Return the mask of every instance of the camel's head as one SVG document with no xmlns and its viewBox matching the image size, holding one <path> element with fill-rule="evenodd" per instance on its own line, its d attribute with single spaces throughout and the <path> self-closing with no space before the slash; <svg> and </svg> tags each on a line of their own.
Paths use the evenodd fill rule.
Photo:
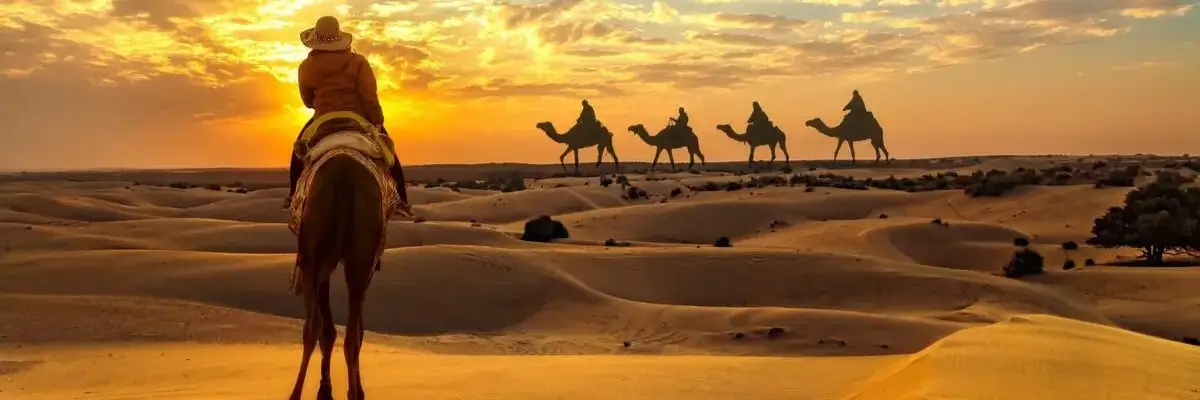
<svg viewBox="0 0 1200 400">
<path fill-rule="evenodd" d="M 821 126 L 825 125 L 823 121 L 819 118 L 815 118 L 805 122 L 806 126 L 815 128 Z"/>
<path fill-rule="evenodd" d="M 553 130 L 553 126 L 551 122 L 545 121 L 544 122 L 540 122 L 536 124 L 537 128 L 544 131 L 548 131 Z"/>
<path fill-rule="evenodd" d="M 628 127 L 628 131 L 635 134 L 645 131 L 644 125 L 640 124 L 635 124 Z"/>
<path fill-rule="evenodd" d="M 732 132 L 733 130 L 732 126 L 728 124 L 721 124 L 716 126 L 716 130 L 717 129 L 723 132 Z"/>
</svg>

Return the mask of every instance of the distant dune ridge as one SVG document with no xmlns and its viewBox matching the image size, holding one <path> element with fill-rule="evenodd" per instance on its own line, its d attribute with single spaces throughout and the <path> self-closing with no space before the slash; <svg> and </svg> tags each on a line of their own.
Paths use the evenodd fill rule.
<svg viewBox="0 0 1200 400">
<path fill-rule="evenodd" d="M 623 175 L 643 195 L 597 176 L 526 179 L 525 190 L 504 192 L 431 183 L 408 188 L 421 222 L 392 221 L 386 250 L 368 295 L 363 371 L 367 393 L 374 398 L 467 399 L 1101 399 L 1200 399 L 1200 348 L 1180 341 L 1200 334 L 1200 267 L 1083 266 L 1085 258 L 1104 264 L 1137 255 L 1129 249 L 1062 248 L 1062 242 L 1085 243 L 1094 218 L 1121 202 L 1128 188 L 1091 184 L 1085 170 L 1058 184 L 1023 185 L 997 196 L 971 197 L 958 190 L 845 189 L 814 183 L 755 186 L 750 177 L 832 174 L 860 179 L 910 178 L 918 186 L 976 171 L 1051 170 L 1062 164 L 1091 164 L 1105 158 L 1003 157 L 964 161 L 925 160 L 844 170 L 813 164 L 788 174 L 715 172 Z M 280 208 L 285 189 L 262 171 L 219 170 L 11 174 L 0 177 L 0 399 L 124 399 L 281 398 L 292 384 L 300 350 L 301 300 L 287 293 L 296 244 Z M 1017 280 L 998 274 L 1012 254 L 1014 237 L 1026 237 L 1045 259 L 1046 273 Z M 527 220 L 544 215 L 564 223 L 570 238 L 544 243 L 519 240 Z M 444 166 L 446 182 L 512 174 L 512 168 L 492 166 Z M 345 318 L 345 288 L 335 272 L 332 309 L 339 324 Z M 346 381 L 339 344 L 333 363 L 335 394 L 344 397 Z M 428 166 L 419 181 L 436 181 L 439 171 Z M 1081 266 L 1070 271 L 1058 268 L 1069 259 Z M 1159 161 L 1126 157 L 1147 167 Z M 713 246 L 723 236 L 732 247 Z"/>
</svg>

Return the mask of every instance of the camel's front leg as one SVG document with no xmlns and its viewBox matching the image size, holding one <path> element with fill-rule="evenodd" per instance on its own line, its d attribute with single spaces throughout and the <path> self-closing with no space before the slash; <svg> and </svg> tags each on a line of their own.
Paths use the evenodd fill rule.
<svg viewBox="0 0 1200 400">
<path fill-rule="evenodd" d="M 767 164 L 768 170 L 772 166 L 777 157 L 776 148 L 776 144 L 772 144 L 768 145 L 770 150 L 771 154 L 770 158 Z"/>
<path fill-rule="evenodd" d="M 575 175 L 579 175 L 580 173 L 579 158 L 579 149 L 575 148 L 573 153 L 574 155 L 574 159 Z"/>
<path fill-rule="evenodd" d="M 754 145 L 750 145 L 750 149 L 748 163 L 749 167 L 753 168 L 755 163 L 755 160 L 754 155 L 756 146 Z"/>
<path fill-rule="evenodd" d="M 852 163 L 852 165 L 856 164 L 856 155 L 855 151 L 854 142 L 850 140 L 849 144 L 849 148 L 851 153 L 852 159 L 851 165 Z"/>
<path fill-rule="evenodd" d="M 666 150 L 668 154 L 669 162 L 670 160 L 671 168 L 672 172 L 677 172 L 677 171 L 673 155 L 673 151 L 671 148 L 667 148 Z"/>
<path fill-rule="evenodd" d="M 838 157 L 840 150 L 844 142 L 844 140 L 843 139 L 839 139 L 837 144 L 833 158 L 833 163 L 836 164 L 836 161 Z"/>
<path fill-rule="evenodd" d="M 567 171 L 567 169 L 565 165 L 565 157 L 570 153 L 572 149 L 569 146 L 560 156 L 560 164 L 565 174 Z"/>
<path fill-rule="evenodd" d="M 663 150 L 660 146 L 657 149 L 650 168 L 650 171 L 654 171 L 656 165 L 658 161 Z"/>
</svg>

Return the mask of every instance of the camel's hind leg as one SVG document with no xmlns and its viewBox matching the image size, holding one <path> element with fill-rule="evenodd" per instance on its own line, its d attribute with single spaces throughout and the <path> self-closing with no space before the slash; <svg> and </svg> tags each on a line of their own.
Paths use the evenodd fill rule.
<svg viewBox="0 0 1200 400">
<path fill-rule="evenodd" d="M 876 156 L 876 162 L 878 162 L 880 158 L 880 150 L 882 150 L 885 160 L 889 164 L 891 160 L 890 155 L 887 150 L 885 146 L 882 138 L 875 140 L 871 140 L 871 145 L 875 148 Z"/>
<path fill-rule="evenodd" d="M 362 186 L 374 186 L 373 179 L 366 175 L 361 176 L 363 184 L 355 190 L 352 204 L 345 205 L 353 210 L 350 225 L 341 233 L 346 237 L 341 249 L 345 279 L 347 285 L 349 309 L 344 342 L 344 350 L 348 376 L 348 399 L 359 400 L 365 399 L 359 360 L 365 331 L 363 312 L 367 292 L 376 262 L 376 252 L 384 236 L 386 223 L 379 211 L 382 206 L 382 196 L 377 188 L 366 189 Z"/>
<path fill-rule="evenodd" d="M 691 157 L 692 157 L 692 162 L 688 165 L 691 170 L 694 163 L 694 158 L 698 156 L 702 164 L 702 166 L 706 166 L 705 158 L 700 149 L 697 139 L 693 136 L 688 144 L 687 148 Z"/>
<path fill-rule="evenodd" d="M 618 157 L 615 152 L 615 149 L 610 141 L 606 146 L 608 152 L 614 160 L 614 165 L 615 171 L 619 173 L 620 169 Z"/>
<path fill-rule="evenodd" d="M 303 348 L 302 357 L 297 378 L 296 379 L 293 390 L 289 398 L 291 400 L 300 400 L 310 359 L 317 344 L 318 331 L 320 324 L 319 308 L 317 304 L 317 289 L 311 281 L 303 281 L 303 294 L 305 302 L 306 316 L 303 332 Z"/>
<path fill-rule="evenodd" d="M 326 279 L 319 284 L 318 297 L 319 314 L 321 318 L 318 340 L 322 355 L 321 364 L 321 380 L 317 395 L 317 400 L 330 400 L 334 398 L 332 390 L 330 369 L 332 357 L 332 352 L 337 336 L 337 331 L 332 316 L 330 305 L 330 281 Z"/>
<path fill-rule="evenodd" d="M 779 147 L 782 151 L 785 157 L 785 166 L 790 168 L 790 155 L 788 152 L 786 145 L 786 141 L 785 137 L 781 136 L 778 142 Z"/>
</svg>

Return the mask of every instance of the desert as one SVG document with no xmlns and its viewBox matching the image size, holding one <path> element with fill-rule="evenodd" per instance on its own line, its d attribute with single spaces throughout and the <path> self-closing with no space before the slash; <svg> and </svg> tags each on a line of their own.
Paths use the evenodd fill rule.
<svg viewBox="0 0 1200 400">
<path fill-rule="evenodd" d="M 788 172 L 747 170 L 743 163 L 713 164 L 693 172 L 649 172 L 645 163 L 628 163 L 623 175 L 596 168 L 575 177 L 552 165 L 409 166 L 409 191 L 418 219 L 390 221 L 382 266 L 367 293 L 362 371 L 366 389 L 375 398 L 476 399 L 1066 399 L 1200 399 L 1200 291 L 1200 271 L 1184 257 L 1158 266 L 1136 266 L 1137 249 L 1087 246 L 1094 219 L 1163 172 L 1194 179 L 1189 159 L 1146 156 L 996 156 L 852 165 L 794 161 Z M 283 171 L 220 169 L 8 173 L 0 177 L 0 395 L 6 399 L 136 399 L 280 398 L 294 377 L 305 307 L 287 288 L 297 245 L 280 205 L 287 189 Z M 1044 273 L 1018 277 L 1003 276 L 1018 237 L 1044 258 Z M 564 224 L 569 238 L 521 240 L 526 221 L 544 215 Z M 968 177 L 1044 176 L 989 194 Z M 335 272 L 331 307 L 340 329 L 345 317 L 345 287 Z M 346 393 L 341 350 L 334 350 L 334 394 Z M 1130 185 L 1096 184 L 1136 165 Z"/>
</svg>

